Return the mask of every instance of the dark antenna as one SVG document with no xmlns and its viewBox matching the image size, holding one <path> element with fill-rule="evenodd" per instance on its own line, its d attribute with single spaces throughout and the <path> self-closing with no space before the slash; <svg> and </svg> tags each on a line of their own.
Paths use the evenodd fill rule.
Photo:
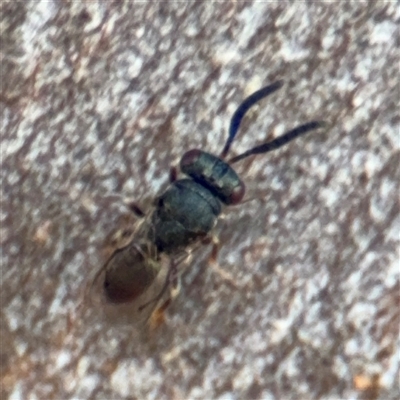
<svg viewBox="0 0 400 400">
<path fill-rule="evenodd" d="M 309 131 L 324 127 L 327 125 L 324 121 L 312 121 L 305 124 L 299 126 L 289 131 L 283 135 L 269 142 L 262 144 L 251 149 L 241 154 L 230 159 L 228 163 L 234 163 L 239 161 L 247 157 L 252 155 L 266 153 L 273 150 L 277 149 L 283 146 L 294 139 L 309 132 Z"/>
<path fill-rule="evenodd" d="M 283 86 L 283 80 L 279 80 L 257 91 L 245 99 L 232 116 L 229 131 L 229 135 L 226 143 L 221 153 L 220 157 L 225 158 L 229 151 L 232 143 L 236 135 L 242 120 L 247 111 L 255 104 L 262 99 L 266 97 L 274 92 Z"/>
<path fill-rule="evenodd" d="M 225 158 L 229 151 L 232 143 L 239 129 L 241 121 L 248 110 L 255 104 L 262 99 L 273 93 L 283 86 L 283 80 L 279 80 L 257 91 L 245 99 L 234 113 L 231 120 L 229 131 L 229 135 L 225 145 L 221 153 L 220 157 Z M 252 155 L 265 153 L 279 148 L 298 137 L 308 133 L 309 131 L 324 127 L 327 125 L 324 121 L 311 121 L 295 128 L 287 132 L 283 135 L 269 142 L 257 146 L 239 155 L 232 158 L 227 162 L 234 163 Z"/>
</svg>

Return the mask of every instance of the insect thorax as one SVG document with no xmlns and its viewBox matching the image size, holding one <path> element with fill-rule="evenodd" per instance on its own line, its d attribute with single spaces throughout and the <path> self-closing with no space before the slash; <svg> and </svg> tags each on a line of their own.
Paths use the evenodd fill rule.
<svg viewBox="0 0 400 400">
<path fill-rule="evenodd" d="M 173 182 L 170 187 L 158 198 L 156 207 L 152 219 L 152 225 L 153 227 L 150 239 L 154 242 L 160 252 L 172 253 L 178 250 L 186 247 L 195 241 L 204 237 L 212 230 L 221 211 L 221 204 L 218 198 L 217 199 L 209 189 L 191 179 L 183 179 Z"/>
</svg>

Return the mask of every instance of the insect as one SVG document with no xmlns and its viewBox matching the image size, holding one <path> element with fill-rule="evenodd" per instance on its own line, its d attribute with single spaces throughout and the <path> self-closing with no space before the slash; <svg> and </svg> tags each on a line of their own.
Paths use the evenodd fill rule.
<svg viewBox="0 0 400 400">
<path fill-rule="evenodd" d="M 326 126 L 324 121 L 312 121 L 294 128 L 278 138 L 252 148 L 241 154 L 225 160 L 238 131 L 241 121 L 248 110 L 259 101 L 281 88 L 284 81 L 277 81 L 257 91 L 245 99 L 236 110 L 231 119 L 228 138 L 221 153 L 217 156 L 199 149 L 191 149 L 183 155 L 180 161 L 180 172 L 187 177 L 179 179 L 175 168 L 171 169 L 170 184 L 166 190 L 155 199 L 152 211 L 147 215 L 135 204 L 131 205 L 132 211 L 142 218 L 140 224 L 121 246 L 115 250 L 103 268 L 105 272 L 104 285 L 105 297 L 112 303 L 125 303 L 137 299 L 151 286 L 161 270 L 161 257 L 168 256 L 171 262 L 162 287 L 154 298 L 140 305 L 139 310 L 142 310 L 152 303 L 156 305 L 170 288 L 170 294 L 155 313 L 161 314 L 170 304 L 173 292 L 178 290 L 179 264 L 187 257 L 188 249 L 204 243 L 214 242 L 213 253 L 217 254 L 218 246 L 211 233 L 224 207 L 236 205 L 242 201 L 245 193 L 245 185 L 234 170 L 232 165 L 252 155 L 261 154 L 280 148 L 295 139 L 311 131 Z"/>
</svg>

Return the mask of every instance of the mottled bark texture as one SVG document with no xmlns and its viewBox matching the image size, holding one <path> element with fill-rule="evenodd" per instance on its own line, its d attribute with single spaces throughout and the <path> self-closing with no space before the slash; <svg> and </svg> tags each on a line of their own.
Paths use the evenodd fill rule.
<svg viewBox="0 0 400 400">
<path fill-rule="evenodd" d="M 1 27 L 1 372 L 2 398 L 24 399 L 399 399 L 399 198 L 399 9 L 395 2 L 381 1 L 355 2 L 225 2 L 45 1 L 29 0 L 22 2 L 1 2 Z M 85 298 L 89 281 L 104 261 L 104 240 L 115 227 L 126 222 L 122 197 L 130 197 L 145 206 L 167 183 L 169 170 L 184 152 L 195 147 L 218 153 L 222 150 L 232 113 L 246 95 L 279 78 L 285 81 L 283 88 L 260 104 L 246 119 L 232 148 L 232 156 L 311 119 L 324 119 L 330 128 L 310 134 L 273 153 L 245 160 L 237 167 L 248 188 L 247 197 L 258 199 L 233 208 L 217 228 L 222 247 L 217 259 L 220 267 L 231 274 L 238 287 L 232 287 L 208 266 L 206 248 L 196 253 L 183 278 L 182 293 L 168 311 L 165 325 L 148 337 L 137 329 L 138 322 L 105 317 L 103 308 Z"/>
</svg>

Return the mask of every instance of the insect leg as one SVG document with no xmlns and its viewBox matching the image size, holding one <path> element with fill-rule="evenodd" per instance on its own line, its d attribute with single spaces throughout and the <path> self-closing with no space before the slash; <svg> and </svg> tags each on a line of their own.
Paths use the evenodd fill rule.
<svg viewBox="0 0 400 400">
<path fill-rule="evenodd" d="M 220 247 L 220 243 L 218 237 L 214 235 L 210 237 L 212 245 L 212 246 L 209 258 L 209 262 L 212 269 L 226 282 L 232 286 L 236 289 L 239 289 L 238 285 L 232 275 L 226 271 L 222 268 L 220 266 L 217 261 L 217 259 Z"/>
<path fill-rule="evenodd" d="M 156 307 L 149 317 L 149 323 L 151 330 L 154 330 L 165 322 L 165 312 L 172 302 L 175 297 L 179 294 L 181 285 L 180 284 L 180 275 L 177 266 L 178 264 L 171 261 L 171 264 L 164 286 L 159 294 L 156 299 L 152 299 L 157 301 L 161 298 L 168 287 L 170 288 L 168 297 L 166 299 L 159 307 Z M 144 307 L 149 304 L 148 302 Z"/>
<path fill-rule="evenodd" d="M 169 177 L 169 182 L 172 183 L 176 181 L 178 176 L 178 172 L 177 168 L 173 166 L 173 167 L 170 168 Z"/>
<path fill-rule="evenodd" d="M 131 212 L 132 211 L 138 218 L 142 218 L 145 217 L 146 214 L 145 213 L 142 209 L 138 204 L 134 202 L 131 202 L 127 204 L 127 205 Z"/>
<path fill-rule="evenodd" d="M 151 314 L 148 321 L 150 328 L 152 331 L 156 329 L 162 325 L 165 321 L 165 312 L 167 308 L 168 308 L 172 301 L 172 299 L 168 298 L 162 305 L 154 310 Z"/>
</svg>

